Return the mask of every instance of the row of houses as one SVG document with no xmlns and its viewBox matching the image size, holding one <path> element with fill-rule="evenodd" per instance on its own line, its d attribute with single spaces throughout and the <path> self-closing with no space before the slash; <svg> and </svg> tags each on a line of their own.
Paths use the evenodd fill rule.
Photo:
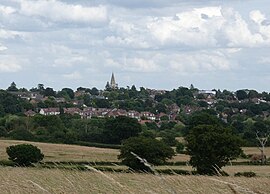
<svg viewBox="0 0 270 194">
<path fill-rule="evenodd" d="M 144 111 L 145 112 L 140 112 L 132 110 L 128 111 L 121 109 L 117 109 L 99 108 L 89 107 L 85 108 L 82 110 L 78 108 L 74 107 L 72 108 L 64 108 L 62 112 L 66 114 L 77 115 L 75 114 L 80 115 L 82 119 L 89 119 L 93 117 L 111 117 L 126 116 L 128 117 L 137 119 L 139 121 L 144 120 L 153 121 L 157 121 L 161 120 L 162 117 L 166 117 L 170 120 L 175 120 L 177 113 L 173 113 L 168 115 L 164 113 L 154 114 L 150 112 Z M 39 112 L 39 114 L 47 116 L 50 115 L 58 115 L 61 113 L 59 108 L 42 108 Z M 25 114 L 28 116 L 32 116 L 36 114 L 34 111 L 27 111 Z"/>
</svg>

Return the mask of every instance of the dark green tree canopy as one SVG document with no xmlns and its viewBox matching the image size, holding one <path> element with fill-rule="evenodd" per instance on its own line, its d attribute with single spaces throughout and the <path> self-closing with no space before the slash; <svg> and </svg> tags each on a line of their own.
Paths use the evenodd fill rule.
<svg viewBox="0 0 270 194">
<path fill-rule="evenodd" d="M 15 145 L 7 147 L 6 151 L 8 155 L 10 160 L 21 166 L 28 166 L 34 163 L 41 161 L 44 157 L 44 155 L 42 154 L 40 149 L 30 144 L 18 144 L 20 145 Z"/>
<path fill-rule="evenodd" d="M 119 144 L 121 143 L 121 141 L 130 137 L 137 136 L 142 130 L 141 126 L 136 119 L 131 118 L 123 116 L 119 116 L 117 117 L 108 119 L 106 123 L 105 122 L 104 136 L 105 134 L 106 143 Z"/>
<path fill-rule="evenodd" d="M 167 160 L 165 159 L 170 159 L 175 154 L 173 149 L 162 142 L 158 140 L 141 136 L 139 137 L 133 137 L 128 139 L 124 141 L 120 151 L 119 159 L 122 159 L 123 164 L 127 165 L 128 166 L 134 170 L 141 170 L 146 171 L 151 170 L 136 157 L 131 153 L 134 153 L 141 158 L 147 160 L 147 162 L 154 165 L 158 165 L 162 164 Z"/>
<path fill-rule="evenodd" d="M 15 82 L 10 83 L 12 84 L 7 88 L 7 91 L 16 92 L 18 91 L 18 89 Z"/>
<path fill-rule="evenodd" d="M 236 91 L 236 95 L 238 99 L 239 100 L 243 100 L 248 98 L 248 95 L 246 91 L 242 90 L 238 90 Z"/>
<path fill-rule="evenodd" d="M 240 144 L 241 146 L 241 140 L 237 136 L 233 135 L 231 128 L 225 128 L 219 125 L 209 125 L 202 124 L 204 125 L 198 125 L 192 128 L 189 133 L 186 137 L 187 145 L 187 153 L 191 156 L 190 163 L 192 166 L 197 168 L 198 173 L 203 174 L 215 174 L 224 166 L 231 160 L 235 158 L 240 155 L 241 151 Z"/>
</svg>

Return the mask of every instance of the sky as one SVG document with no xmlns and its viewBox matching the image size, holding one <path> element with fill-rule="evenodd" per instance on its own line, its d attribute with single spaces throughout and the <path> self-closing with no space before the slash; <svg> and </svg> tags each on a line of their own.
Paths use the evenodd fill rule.
<svg viewBox="0 0 270 194">
<path fill-rule="evenodd" d="M 74 88 L 83 87 L 103 89 L 114 71 L 116 81 L 120 87 L 131 86 L 170 90 L 182 86 L 189 87 L 191 83 L 196 87 L 202 89 L 226 89 L 232 91 L 239 89 L 253 89 L 270 92 L 270 0 L 264 0 L 163 0 L 19 0 L 0 0 L 0 88 L 6 89 L 13 81 L 20 87 L 30 88 L 35 87 L 40 83 L 58 90 L 65 87 Z"/>
</svg>

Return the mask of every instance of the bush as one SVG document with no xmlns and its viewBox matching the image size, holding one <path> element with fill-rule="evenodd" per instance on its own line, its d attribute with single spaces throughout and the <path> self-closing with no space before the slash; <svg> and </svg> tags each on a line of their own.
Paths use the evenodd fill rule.
<svg viewBox="0 0 270 194">
<path fill-rule="evenodd" d="M 182 143 L 178 142 L 176 146 L 176 152 L 180 154 L 183 154 L 184 149 L 184 145 Z"/>
<path fill-rule="evenodd" d="M 28 166 L 34 163 L 41 161 L 44 157 L 44 155 L 42 154 L 40 149 L 30 144 L 20 144 L 18 145 L 10 146 L 6 148 L 6 151 L 9 157 L 9 161 L 10 160 L 16 163 L 17 165 L 22 166 Z"/>
<path fill-rule="evenodd" d="M 255 177 L 256 175 L 257 174 L 251 171 L 249 172 L 238 172 L 233 175 L 237 177 L 243 176 L 246 177 Z"/>
<path fill-rule="evenodd" d="M 165 163 L 166 159 L 171 159 L 174 154 L 174 153 L 173 149 L 162 142 L 155 139 L 143 137 L 139 137 L 133 137 L 128 139 L 124 141 L 122 146 L 120 150 L 121 154 L 117 157 L 122 160 L 123 164 L 124 164 L 136 171 L 150 171 L 151 169 L 142 161 L 137 157 L 132 154 L 132 152 L 134 153 L 144 160 L 147 160 L 150 164 L 159 165 Z"/>
<path fill-rule="evenodd" d="M 5 128 L 6 127 L 0 126 L 0 137 L 6 137 L 7 136 L 7 132 Z"/>
<path fill-rule="evenodd" d="M 9 133 L 8 136 L 13 139 L 18 140 L 34 141 L 35 140 L 35 136 L 29 131 L 23 128 L 19 128 L 19 129 L 14 130 Z"/>
</svg>

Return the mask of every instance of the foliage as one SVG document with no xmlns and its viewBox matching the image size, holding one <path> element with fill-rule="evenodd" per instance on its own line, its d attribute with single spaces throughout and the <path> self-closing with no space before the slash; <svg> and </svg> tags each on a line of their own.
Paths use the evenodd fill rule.
<svg viewBox="0 0 270 194">
<path fill-rule="evenodd" d="M 256 173 L 251 171 L 247 172 L 238 172 L 233 175 L 237 177 L 243 176 L 246 177 L 256 177 Z"/>
<path fill-rule="evenodd" d="M 22 110 L 26 107 L 24 106 L 28 107 L 29 103 L 19 98 L 14 95 L 7 92 L 3 90 L 0 90 L 0 116 L 4 116 L 6 114 L 16 114 L 22 112 Z"/>
<path fill-rule="evenodd" d="M 7 135 L 7 130 L 4 128 L 6 127 L 0 126 L 0 137 L 6 137 Z"/>
<path fill-rule="evenodd" d="M 231 160 L 235 158 L 240 155 L 241 151 L 240 144 L 241 140 L 237 136 L 233 135 L 231 128 L 226 128 L 219 125 L 208 125 L 204 124 L 202 125 L 198 125 L 192 128 L 189 132 L 185 139 L 187 142 L 187 153 L 191 156 L 190 163 L 193 167 L 196 167 L 199 174 L 215 174 L 224 166 Z"/>
<path fill-rule="evenodd" d="M 162 143 L 163 141 L 166 145 L 171 146 L 175 146 L 177 144 L 177 140 L 174 138 L 176 137 L 174 133 L 170 131 L 162 131 L 161 135 L 162 139 Z"/>
<path fill-rule="evenodd" d="M 238 99 L 239 100 L 243 100 L 248 98 L 248 95 L 246 91 L 242 90 L 238 90 L 236 91 L 236 95 Z"/>
<path fill-rule="evenodd" d="M 183 144 L 179 142 L 178 142 L 176 146 L 176 152 L 180 154 L 183 153 L 185 147 L 184 144 Z"/>
<path fill-rule="evenodd" d="M 16 84 L 17 83 L 13 82 L 11 84 L 7 89 L 7 91 L 15 92 L 18 91 L 18 87 L 17 89 Z"/>
<path fill-rule="evenodd" d="M 35 136 L 29 131 L 23 128 L 18 128 L 20 129 L 16 129 L 12 131 L 9 134 L 8 132 L 8 137 L 13 138 L 11 139 L 22 140 L 31 141 L 35 140 Z"/>
<path fill-rule="evenodd" d="M 16 145 L 7 147 L 6 150 L 7 153 L 9 157 L 9 161 L 10 160 L 21 166 L 28 166 L 34 163 L 41 161 L 44 157 L 44 155 L 42 154 L 40 149 L 30 144 L 19 144 L 21 145 Z"/>
<path fill-rule="evenodd" d="M 120 151 L 119 159 L 122 159 L 123 164 L 124 164 L 135 170 L 149 171 L 150 169 L 136 157 L 132 154 L 131 155 L 131 151 L 143 159 L 147 160 L 150 164 L 157 165 L 163 164 L 166 160 L 167 159 L 171 159 L 174 154 L 174 150 L 162 142 L 152 138 L 148 138 L 140 136 L 141 137 L 132 137 L 124 141 Z"/>
<path fill-rule="evenodd" d="M 123 116 L 119 116 L 113 119 L 112 118 L 108 119 L 105 125 L 104 133 L 105 143 L 120 144 L 122 140 L 129 138 L 129 137 L 138 136 L 138 134 L 142 131 L 142 127 L 141 126 L 138 122 L 137 119 L 135 119 Z"/>
</svg>

